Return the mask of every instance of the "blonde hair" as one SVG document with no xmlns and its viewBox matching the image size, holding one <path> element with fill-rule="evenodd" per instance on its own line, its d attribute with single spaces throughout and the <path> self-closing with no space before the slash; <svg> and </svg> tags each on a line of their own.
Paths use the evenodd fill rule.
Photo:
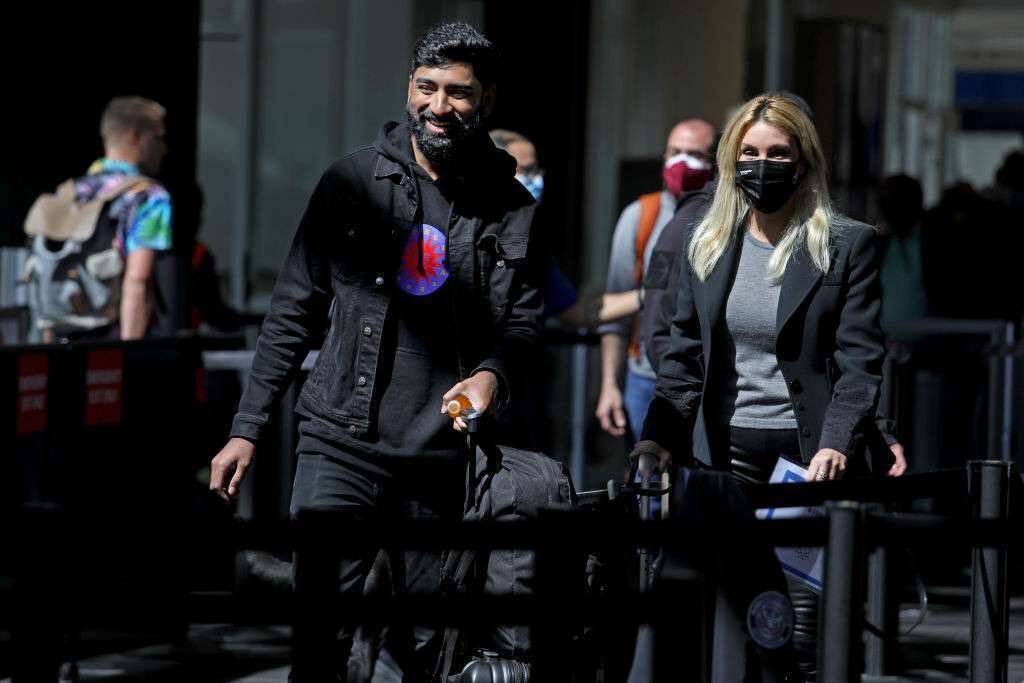
<svg viewBox="0 0 1024 683">
<path fill-rule="evenodd" d="M 827 273 L 830 263 L 830 231 L 834 216 L 828 192 L 824 157 L 816 130 L 807 115 L 794 101 L 780 94 L 765 94 L 753 98 L 734 113 L 724 130 L 717 153 L 718 179 L 712 203 L 704 217 L 696 227 L 688 248 L 688 261 L 700 281 L 705 280 L 735 237 L 751 207 L 750 202 L 734 181 L 736 163 L 742 139 L 750 126 L 759 121 L 767 123 L 787 134 L 796 145 L 804 170 L 796 195 L 794 213 L 768 264 L 768 277 L 774 283 L 780 282 L 789 259 L 799 244 L 805 244 L 816 267 Z"/>
<path fill-rule="evenodd" d="M 166 114 L 164 107 L 152 100 L 136 96 L 120 96 L 112 99 L 107 105 L 101 117 L 100 132 L 104 143 L 109 144 L 120 140 L 131 131 L 144 132 L 154 131 L 163 120 Z"/>
</svg>

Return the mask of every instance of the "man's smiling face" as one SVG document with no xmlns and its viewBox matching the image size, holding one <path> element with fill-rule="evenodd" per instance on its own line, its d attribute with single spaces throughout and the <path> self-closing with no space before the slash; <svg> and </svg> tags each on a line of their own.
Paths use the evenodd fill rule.
<svg viewBox="0 0 1024 683">
<path fill-rule="evenodd" d="M 409 78 L 407 109 L 417 147 L 432 162 L 448 162 L 454 158 L 460 142 L 479 130 L 482 120 L 490 111 L 494 96 L 493 86 L 485 90 L 475 74 L 471 64 L 464 62 L 455 62 L 436 67 L 419 66 Z"/>
</svg>

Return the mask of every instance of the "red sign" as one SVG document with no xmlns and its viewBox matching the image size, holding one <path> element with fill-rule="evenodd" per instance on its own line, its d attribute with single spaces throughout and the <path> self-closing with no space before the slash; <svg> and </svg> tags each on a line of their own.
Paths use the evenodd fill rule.
<svg viewBox="0 0 1024 683">
<path fill-rule="evenodd" d="M 44 354 L 29 354 L 21 356 L 18 360 L 18 391 L 16 429 L 16 434 L 26 434 L 40 432 L 45 429 L 47 418 L 48 356 Z"/>
<path fill-rule="evenodd" d="M 86 362 L 86 399 L 85 422 L 86 426 L 112 425 L 121 423 L 123 400 L 123 351 L 118 349 L 88 351 Z"/>
</svg>

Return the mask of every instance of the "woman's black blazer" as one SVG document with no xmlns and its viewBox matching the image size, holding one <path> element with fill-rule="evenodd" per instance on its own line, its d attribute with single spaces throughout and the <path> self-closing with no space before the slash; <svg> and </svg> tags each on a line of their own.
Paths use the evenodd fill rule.
<svg viewBox="0 0 1024 683">
<path fill-rule="evenodd" d="M 801 455 L 806 464 L 820 448 L 833 448 L 848 456 L 854 469 L 862 467 L 865 441 L 871 433 L 879 394 L 884 346 L 880 327 L 879 248 L 877 233 L 872 227 L 841 216 L 832 225 L 830 270 L 823 274 L 813 263 L 805 246 L 795 249 L 788 262 L 781 285 L 776 327 L 776 353 L 791 399 L 798 426 Z M 678 464 L 690 456 L 710 466 L 727 466 L 728 454 L 721 448 L 712 453 L 710 428 L 717 426 L 719 362 L 730 362 L 722 354 L 725 310 L 744 240 L 737 234 L 705 281 L 699 281 L 686 260 L 686 272 L 680 279 L 669 349 L 661 361 L 655 391 L 642 434 L 672 452 Z M 684 243 L 689 245 L 692 229 Z"/>
</svg>

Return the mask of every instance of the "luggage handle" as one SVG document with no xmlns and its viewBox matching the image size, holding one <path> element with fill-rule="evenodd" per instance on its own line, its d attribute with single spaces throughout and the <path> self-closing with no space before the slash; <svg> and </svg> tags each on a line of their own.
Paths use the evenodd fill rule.
<svg viewBox="0 0 1024 683">
<path fill-rule="evenodd" d="M 636 477 L 640 469 L 641 459 L 653 460 L 653 457 L 648 454 L 641 454 L 636 458 L 631 458 L 630 466 L 623 484 L 619 489 L 619 492 L 634 495 L 648 497 L 658 497 L 670 493 L 673 489 L 674 484 L 670 483 L 666 486 L 654 487 L 647 487 L 639 485 L 635 483 Z M 653 473 L 654 469 L 652 466 L 644 469 L 649 473 Z"/>
</svg>

